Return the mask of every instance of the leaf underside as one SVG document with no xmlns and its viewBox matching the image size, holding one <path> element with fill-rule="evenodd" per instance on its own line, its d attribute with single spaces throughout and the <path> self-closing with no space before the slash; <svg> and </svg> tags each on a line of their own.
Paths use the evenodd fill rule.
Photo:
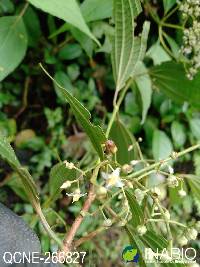
<svg viewBox="0 0 200 267">
<path fill-rule="evenodd" d="M 147 39 L 150 25 L 148 21 L 144 23 L 142 32 L 141 37 L 134 37 L 134 31 L 135 25 L 134 20 L 141 11 L 142 10 L 141 5 L 139 0 L 114 0 L 114 9 L 115 31 L 115 36 L 113 42 L 113 47 L 111 56 L 113 69 L 113 73 L 116 81 L 116 90 L 119 91 L 124 87 L 129 78 L 134 77 L 135 68 L 138 62 L 143 60 L 146 49 Z"/>
</svg>

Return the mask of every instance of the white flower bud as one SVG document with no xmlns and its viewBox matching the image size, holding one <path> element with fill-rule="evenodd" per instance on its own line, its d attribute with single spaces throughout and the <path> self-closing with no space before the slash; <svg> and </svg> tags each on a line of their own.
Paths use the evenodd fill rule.
<svg viewBox="0 0 200 267">
<path fill-rule="evenodd" d="M 185 235 L 187 236 L 185 237 L 189 240 L 196 240 L 198 233 L 196 229 L 192 228 L 191 228 L 187 230 Z"/>
<path fill-rule="evenodd" d="M 138 164 L 140 162 L 137 160 L 133 160 L 129 163 L 133 166 L 134 166 Z"/>
<path fill-rule="evenodd" d="M 106 219 L 105 221 L 104 219 L 103 226 L 108 227 L 112 226 L 112 220 L 110 219 Z"/>
<path fill-rule="evenodd" d="M 118 223 L 119 228 L 120 227 L 124 227 L 127 223 L 127 221 L 123 219 L 123 220 Z"/>
<path fill-rule="evenodd" d="M 144 196 L 147 194 L 145 192 L 139 189 L 136 189 L 134 192 L 134 194 L 136 198 L 136 200 L 137 200 L 139 204 L 141 204 L 144 198 Z"/>
<path fill-rule="evenodd" d="M 64 161 L 66 168 L 71 169 L 75 168 L 75 165 L 73 163 L 69 162 L 66 160 Z"/>
<path fill-rule="evenodd" d="M 172 175 L 170 175 L 169 177 L 168 175 L 167 182 L 168 186 L 172 188 L 173 188 L 177 187 L 179 183 L 178 184 L 178 180 L 176 176 Z"/>
<path fill-rule="evenodd" d="M 103 197 L 101 196 L 106 196 L 107 192 L 107 189 L 106 188 L 102 186 L 98 186 L 96 193 L 97 195 Z"/>
<path fill-rule="evenodd" d="M 169 164 L 168 166 L 168 170 L 170 174 L 174 174 L 174 170 Z"/>
<path fill-rule="evenodd" d="M 127 174 L 131 173 L 133 171 L 133 167 L 130 165 L 126 164 L 122 166 L 122 171 Z"/>
<path fill-rule="evenodd" d="M 178 195 L 181 197 L 185 197 L 187 195 L 186 191 L 185 191 L 182 189 L 178 191 Z"/>
<path fill-rule="evenodd" d="M 64 182 L 60 188 L 62 189 L 66 189 L 70 187 L 71 187 L 71 182 L 69 181 L 65 181 L 67 182 Z"/>
<path fill-rule="evenodd" d="M 137 231 L 140 236 L 144 235 L 147 231 L 147 230 L 146 226 L 142 225 L 140 225 L 137 227 Z"/>
</svg>

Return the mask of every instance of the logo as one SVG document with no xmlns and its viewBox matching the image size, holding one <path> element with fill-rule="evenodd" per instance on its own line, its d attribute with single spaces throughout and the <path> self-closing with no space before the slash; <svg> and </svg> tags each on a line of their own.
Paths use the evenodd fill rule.
<svg viewBox="0 0 200 267">
<path fill-rule="evenodd" d="M 137 250 L 138 249 L 133 248 L 135 247 L 130 246 L 126 246 L 123 251 L 122 254 L 122 258 L 126 263 L 131 262 L 138 263 L 139 259 L 139 254 Z"/>
</svg>

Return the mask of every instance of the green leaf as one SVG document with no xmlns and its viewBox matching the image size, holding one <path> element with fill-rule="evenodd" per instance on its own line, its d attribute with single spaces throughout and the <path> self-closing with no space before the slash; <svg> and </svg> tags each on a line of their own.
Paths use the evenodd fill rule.
<svg viewBox="0 0 200 267">
<path fill-rule="evenodd" d="M 159 130 L 155 130 L 153 136 L 152 149 L 153 155 L 155 160 L 161 160 L 167 158 L 171 153 L 173 149 L 172 144 L 169 138 L 166 134 L 165 132 Z"/>
<path fill-rule="evenodd" d="M 60 1 L 54 0 L 50 0 L 52 1 L 46 0 L 28 0 L 31 4 L 40 9 L 52 15 L 64 20 L 65 21 L 74 26 L 86 34 L 95 41 L 99 44 L 98 40 L 92 34 L 84 20 L 83 16 L 82 16 L 80 8 L 77 3 L 76 0 L 58 0 Z"/>
<path fill-rule="evenodd" d="M 137 248 L 140 256 L 139 259 L 139 266 L 143 267 L 147 267 L 147 266 L 144 260 L 145 256 L 145 246 L 141 239 L 140 238 L 137 234 L 133 233 L 134 229 L 133 230 L 131 226 L 126 226 L 125 229 L 129 237 L 130 241 L 130 242 L 132 246 Z M 150 267 L 149 264 L 148 267 Z"/>
<path fill-rule="evenodd" d="M 41 64 L 40 65 L 43 70 L 48 76 L 55 84 L 58 88 L 63 96 L 63 97 L 69 104 L 71 108 L 73 113 L 77 120 L 83 128 L 90 139 L 91 143 L 101 159 L 103 159 L 104 155 L 102 146 L 106 141 L 106 137 L 101 127 L 99 126 L 95 126 L 90 122 L 91 116 L 91 115 L 87 109 L 74 97 L 63 87 L 49 75 L 47 71 L 43 68 Z"/>
<path fill-rule="evenodd" d="M 176 148 L 180 148 L 185 144 L 187 136 L 186 135 L 186 130 L 184 126 L 180 123 L 178 121 L 174 121 L 171 125 L 171 132 L 173 140 L 174 143 Z"/>
<path fill-rule="evenodd" d="M 164 10 L 166 14 L 176 3 L 176 0 L 163 0 Z"/>
<path fill-rule="evenodd" d="M 40 22 L 38 16 L 38 15 L 35 11 L 30 5 L 23 16 L 24 23 L 26 27 L 28 38 L 28 42 L 29 46 L 34 47 L 36 47 L 38 44 L 39 39 L 42 35 L 40 27 Z"/>
<path fill-rule="evenodd" d="M 111 17 L 112 13 L 112 0 L 85 0 L 81 6 L 81 10 L 84 17 L 87 22 L 96 21 L 96 20 L 100 20 Z"/>
<path fill-rule="evenodd" d="M 51 229 L 46 220 L 41 209 L 38 192 L 37 191 L 36 185 L 32 177 L 26 168 L 23 168 L 16 157 L 14 151 L 10 145 L 6 138 L 1 135 L 0 136 L 0 157 L 7 162 L 14 169 L 21 179 L 25 192 L 32 205 L 35 209 L 41 220 L 43 224 L 43 225 L 48 233 L 57 243 L 61 245 L 60 241 Z"/>
<path fill-rule="evenodd" d="M 141 239 L 143 242 L 146 248 L 150 248 L 155 252 L 160 251 L 162 254 L 163 249 L 167 249 L 168 247 L 168 241 L 162 236 L 153 231 L 147 231 L 147 233 L 141 237 Z M 160 264 L 159 262 L 159 266 L 168 267 L 183 267 L 186 265 L 184 264 L 170 263 L 166 263 Z M 157 267 L 157 264 L 156 265 Z"/>
<path fill-rule="evenodd" d="M 68 180 L 75 180 L 79 174 L 81 173 L 74 169 L 70 169 L 72 170 L 66 168 L 65 163 L 62 162 L 57 164 L 51 169 L 50 174 L 49 187 L 50 195 L 55 195 L 55 194 L 59 196 L 59 192 L 60 194 L 61 190 L 60 188 L 63 183 Z M 56 194 L 57 192 L 58 194 Z"/>
<path fill-rule="evenodd" d="M 150 75 L 152 78 L 153 85 L 158 89 L 162 91 L 169 97 L 175 101 L 179 103 L 182 103 L 186 101 L 190 103 L 192 105 L 198 108 L 200 108 L 200 72 L 196 75 L 192 81 L 188 80 L 186 76 L 185 70 L 182 64 L 170 61 L 171 62 L 166 62 L 161 64 L 161 65 L 153 67 L 150 71 Z"/>
<path fill-rule="evenodd" d="M 73 86 L 68 76 L 65 72 L 61 71 L 57 71 L 55 74 L 54 79 L 62 86 L 66 88 L 68 88 L 68 89 L 71 93 L 73 89 Z M 64 99 L 63 98 L 62 94 L 59 89 L 57 85 L 55 83 L 54 86 L 56 93 L 59 98 L 59 101 L 60 99 L 61 103 L 65 103 Z"/>
<path fill-rule="evenodd" d="M 122 122 L 118 120 L 119 121 L 114 122 L 110 132 L 110 134 L 109 138 L 113 140 L 115 143 L 118 149 L 117 154 L 117 160 L 121 165 L 126 164 L 127 164 L 136 157 L 134 149 L 128 151 L 130 146 L 135 144 L 136 142 L 134 137 L 125 126 Z"/>
<path fill-rule="evenodd" d="M 134 226 L 135 227 L 139 226 L 137 225 L 142 225 L 144 221 L 144 216 L 143 212 L 136 199 L 134 195 L 134 191 L 130 189 L 128 190 L 125 191 L 125 192 L 130 208 L 130 210 L 132 214 L 132 218 L 130 222 L 130 224 Z"/>
<path fill-rule="evenodd" d="M 150 25 L 148 22 L 145 22 L 143 28 L 141 38 L 134 38 L 134 31 L 135 25 L 134 20 L 137 15 L 141 12 L 141 5 L 139 0 L 114 0 L 114 9 L 115 31 L 115 35 L 113 43 L 112 56 L 113 73 L 116 80 L 116 88 L 117 92 L 123 88 L 128 79 L 134 76 L 135 68 L 138 62 L 138 61 L 142 61 L 146 50 L 147 39 Z"/>
<path fill-rule="evenodd" d="M 85 34 L 76 28 L 75 27 L 71 27 L 71 32 L 74 38 L 79 42 L 81 46 L 85 51 L 88 56 L 88 57 L 92 58 L 93 48 L 94 50 L 94 44 L 92 40 Z"/>
<path fill-rule="evenodd" d="M 17 158 L 13 149 L 9 143 L 6 138 L 1 135 L 0 136 L 0 157 L 5 161 L 17 172 L 21 179 L 26 192 L 32 202 L 38 203 L 38 195 L 36 186 L 32 178 L 27 169 L 21 167 L 20 163 Z"/>
<path fill-rule="evenodd" d="M 141 237 L 142 240 L 146 246 L 146 247 L 150 248 L 154 251 L 156 252 L 158 250 L 156 249 L 161 250 L 168 247 L 168 241 L 163 237 L 157 233 L 156 233 L 153 231 L 147 231 L 147 233 Z"/>
<path fill-rule="evenodd" d="M 0 82 L 17 67 L 20 63 L 24 57 L 26 52 L 27 46 L 27 36 L 25 27 L 22 18 L 17 16 L 8 16 L 4 17 L 1 17 L 0 20 Z"/>
<path fill-rule="evenodd" d="M 0 156 L 3 160 L 7 161 L 10 165 L 16 167 L 14 168 L 19 168 L 20 166 L 20 164 L 17 158 L 13 149 L 7 140 L 3 135 L 0 135 Z"/>
<path fill-rule="evenodd" d="M 189 123 L 191 131 L 195 138 L 197 138 L 197 140 L 200 140 L 200 118 L 193 118 L 189 120 Z"/>
<path fill-rule="evenodd" d="M 78 44 L 74 43 L 72 44 L 68 44 L 61 49 L 60 50 L 58 54 L 59 59 L 64 60 L 72 60 L 77 58 L 81 56 L 82 52 L 81 46 Z"/>
<path fill-rule="evenodd" d="M 148 110 L 151 104 L 152 91 L 152 87 L 151 80 L 146 67 L 145 66 L 142 62 L 139 62 L 137 68 L 135 76 L 135 81 L 140 92 L 143 106 L 142 117 L 141 125 L 142 124 L 144 123 L 147 115 Z"/>
<path fill-rule="evenodd" d="M 192 175 L 187 175 L 184 177 L 188 178 L 186 180 L 188 183 L 191 189 L 193 196 L 195 196 L 200 202 L 200 178 L 198 176 Z"/>
<path fill-rule="evenodd" d="M 159 40 L 154 44 L 152 45 L 148 51 L 147 50 L 146 56 L 150 57 L 153 61 L 154 65 L 158 65 L 164 62 L 169 61 L 171 60 L 169 59 L 171 59 L 167 53 L 160 44 Z"/>
</svg>

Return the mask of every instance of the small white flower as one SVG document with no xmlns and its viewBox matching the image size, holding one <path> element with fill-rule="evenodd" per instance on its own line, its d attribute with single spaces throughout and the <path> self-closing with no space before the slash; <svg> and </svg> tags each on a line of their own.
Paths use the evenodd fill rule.
<svg viewBox="0 0 200 267">
<path fill-rule="evenodd" d="M 105 219 L 103 223 L 103 226 L 108 227 L 110 227 L 112 224 L 112 220 L 110 219 Z"/>
<path fill-rule="evenodd" d="M 181 197 L 185 197 L 187 195 L 186 191 L 185 191 L 182 189 L 178 191 L 178 195 Z"/>
<path fill-rule="evenodd" d="M 191 228 L 187 230 L 185 235 L 187 236 L 185 237 L 189 240 L 196 240 L 198 233 L 196 229 L 192 228 Z"/>
<path fill-rule="evenodd" d="M 71 182 L 69 181 L 65 181 L 67 182 L 64 182 L 60 188 L 62 189 L 66 189 L 70 187 L 71 187 Z"/>
<path fill-rule="evenodd" d="M 73 197 L 73 199 L 72 203 L 76 202 L 77 201 L 82 197 L 86 195 L 87 193 L 82 194 L 80 191 L 80 189 L 76 189 L 73 193 L 66 193 L 67 196 Z"/>
<path fill-rule="evenodd" d="M 146 226 L 142 225 L 140 225 L 137 227 L 137 231 L 140 236 L 144 235 L 147 231 L 147 230 Z"/>
<path fill-rule="evenodd" d="M 80 189 L 76 189 L 74 192 L 73 199 L 72 203 L 73 201 L 73 203 L 78 201 L 80 199 L 81 195 Z"/>
<path fill-rule="evenodd" d="M 106 181 L 106 188 L 109 188 L 114 186 L 117 187 L 121 188 L 125 185 L 124 184 L 121 180 L 120 175 L 120 168 L 115 169 L 111 174 L 104 173 L 103 171 L 102 176 Z"/>
<path fill-rule="evenodd" d="M 186 245 L 187 245 L 188 241 L 188 239 L 184 236 L 180 236 L 177 241 L 180 245 L 182 247 Z"/>
<path fill-rule="evenodd" d="M 75 165 L 73 163 L 69 162 L 66 160 L 64 161 L 66 168 L 71 169 L 75 168 Z"/>
<path fill-rule="evenodd" d="M 141 204 L 143 200 L 145 195 L 146 195 L 146 192 L 143 191 L 138 188 L 134 191 L 134 194 L 138 203 L 139 203 L 139 206 Z"/>
<path fill-rule="evenodd" d="M 173 188 L 177 187 L 179 183 L 177 177 L 173 175 L 169 175 L 171 176 L 168 176 L 167 180 L 166 178 L 168 186 L 172 188 Z"/>
</svg>

